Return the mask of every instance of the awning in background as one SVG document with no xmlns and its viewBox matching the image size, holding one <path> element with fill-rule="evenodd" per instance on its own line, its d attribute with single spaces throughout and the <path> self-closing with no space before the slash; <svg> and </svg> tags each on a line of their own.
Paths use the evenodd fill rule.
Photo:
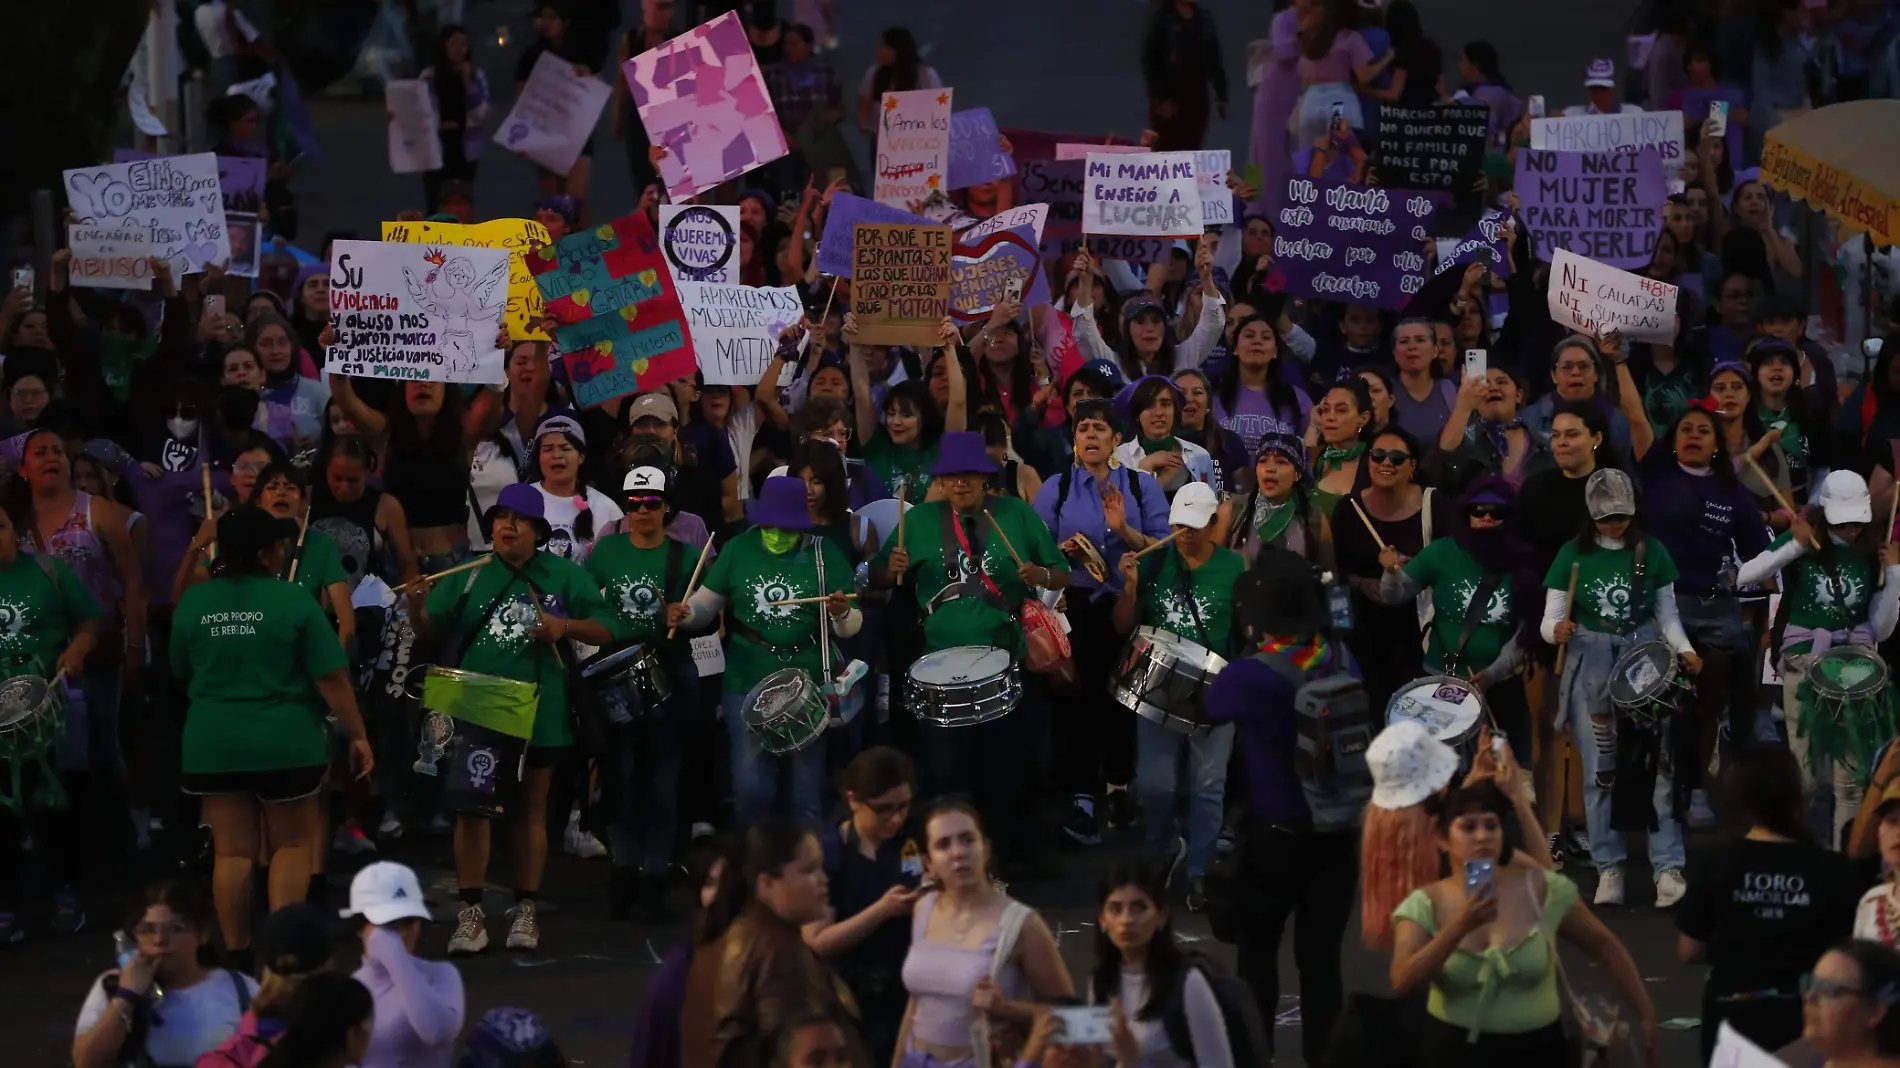
<svg viewBox="0 0 1900 1068">
<path fill-rule="evenodd" d="M 1843 236 L 1865 232 L 1881 245 L 1900 244 L 1900 99 L 1851 101 L 1822 108 L 1783 122 L 1768 132 L 1761 167 L 1762 179 L 1770 186 L 1823 211 L 1841 225 Z"/>
</svg>

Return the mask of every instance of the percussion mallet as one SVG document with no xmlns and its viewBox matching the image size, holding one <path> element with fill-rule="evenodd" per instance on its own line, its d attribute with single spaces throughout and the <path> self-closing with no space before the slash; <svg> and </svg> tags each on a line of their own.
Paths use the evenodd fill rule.
<svg viewBox="0 0 1900 1068">
<path fill-rule="evenodd" d="M 1892 488 L 1893 497 L 1890 506 L 1890 515 L 1885 534 L 1885 539 L 1888 543 L 1892 543 L 1894 539 L 1893 533 L 1896 519 L 1900 519 L 1900 483 L 1896 483 Z"/>
<path fill-rule="evenodd" d="M 294 583 L 308 531 L 309 513 L 308 506 L 301 515 L 299 520 L 300 528 L 299 535 L 292 559 L 287 581 Z"/>
<path fill-rule="evenodd" d="M 829 600 L 830 595 L 817 596 L 766 602 L 768 606 L 792 606 L 825 602 Z M 841 594 L 848 600 L 855 600 L 858 595 L 854 593 Z"/>
<path fill-rule="evenodd" d="M 1744 453 L 1743 458 L 1758 479 L 1766 486 L 1780 508 L 1786 511 L 1791 521 L 1800 514 L 1778 486 L 1766 474 L 1752 455 Z M 1817 539 L 1809 538 L 1809 547 L 1818 552 L 1820 548 Z"/>
<path fill-rule="evenodd" d="M 1568 596 L 1563 622 L 1570 623 L 1575 605 L 1575 599 L 1580 567 L 1580 563 L 1573 563 L 1568 583 Z M 1555 672 L 1560 678 L 1563 672 L 1568 646 L 1567 642 L 1560 645 L 1555 663 Z"/>
<path fill-rule="evenodd" d="M 1176 539 L 1183 528 L 1174 531 L 1162 538 L 1152 541 L 1146 546 L 1134 554 L 1135 559 L 1139 559 L 1165 546 Z"/>
<path fill-rule="evenodd" d="M 821 345 L 825 329 L 825 324 L 828 319 L 829 310 L 832 305 L 838 286 L 838 279 L 834 277 L 828 293 L 827 300 L 817 325 L 820 333 Z"/>
<path fill-rule="evenodd" d="M 201 462 L 201 475 L 202 495 L 207 519 L 212 519 L 214 515 L 210 466 L 208 462 Z M 207 551 L 207 558 L 215 561 L 217 553 L 217 544 L 215 536 Z"/>
<path fill-rule="evenodd" d="M 712 547 L 712 539 L 709 533 L 708 539 L 702 549 L 694 570 L 691 575 L 681 599 L 681 604 L 689 600 L 694 588 L 698 582 Z M 675 635 L 678 628 L 674 625 L 669 627 L 667 637 L 671 640 Z"/>
<path fill-rule="evenodd" d="M 1019 569 L 1023 564 L 1023 560 L 1013 547 L 1000 524 L 996 519 L 994 514 L 986 509 L 984 513 Z"/>
<path fill-rule="evenodd" d="M 905 514 L 907 510 L 906 503 L 907 483 L 900 483 L 897 496 L 899 517 L 897 527 L 897 549 L 905 549 Z"/>
<path fill-rule="evenodd" d="M 1348 498 L 1381 552 L 1388 547 L 1384 542 L 1368 516 L 1361 506 L 1358 500 L 1353 498 Z"/>
<path fill-rule="evenodd" d="M 427 582 L 431 583 L 445 577 L 484 566 L 494 558 L 491 553 L 440 572 L 421 577 L 392 587 L 392 592 L 402 592 L 413 586 Z"/>
</svg>

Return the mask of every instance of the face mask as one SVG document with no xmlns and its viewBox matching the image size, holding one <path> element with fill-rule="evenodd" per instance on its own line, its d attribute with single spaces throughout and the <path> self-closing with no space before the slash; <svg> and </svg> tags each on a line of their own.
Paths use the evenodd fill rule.
<svg viewBox="0 0 1900 1068">
<path fill-rule="evenodd" d="M 762 528 L 762 539 L 766 549 L 775 554 L 784 554 L 796 547 L 800 537 L 799 532 L 785 529 L 784 528 Z"/>
<path fill-rule="evenodd" d="M 199 427 L 199 422 L 194 419 L 189 419 L 175 416 L 168 419 L 166 423 L 168 431 L 175 440 L 184 441 L 195 436 Z"/>
</svg>

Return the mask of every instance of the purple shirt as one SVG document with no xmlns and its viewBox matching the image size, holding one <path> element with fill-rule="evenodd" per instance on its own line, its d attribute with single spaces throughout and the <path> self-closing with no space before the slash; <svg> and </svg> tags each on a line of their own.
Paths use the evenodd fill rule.
<svg viewBox="0 0 1900 1068">
<path fill-rule="evenodd" d="M 1101 491 L 1094 476 L 1080 464 L 1043 482 L 1033 506 L 1060 545 L 1076 533 L 1083 533 L 1107 561 L 1108 582 L 1099 584 L 1079 563 L 1070 570 L 1069 586 L 1099 594 L 1104 590 L 1119 596 L 1121 584 L 1119 561 L 1128 546 L 1107 527 Z M 1122 494 L 1128 523 L 1149 538 L 1163 538 L 1170 532 L 1168 499 L 1157 481 L 1148 473 L 1121 466 L 1111 468 L 1106 481 Z M 1063 481 L 1069 481 L 1069 491 L 1057 515 Z M 1136 493 L 1130 489 L 1130 477 L 1138 479 L 1140 485 L 1139 508 Z"/>
<path fill-rule="evenodd" d="M 1274 409 L 1264 391 L 1240 386 L 1236 392 L 1234 409 L 1230 413 L 1218 397 L 1214 398 L 1214 412 L 1216 420 L 1221 426 L 1239 438 L 1246 454 L 1252 457 L 1271 420 L 1276 420 L 1296 428 L 1305 428 L 1313 404 L 1304 391 L 1294 386 L 1293 391 L 1298 403 L 1298 411 L 1292 412 Z"/>
<path fill-rule="evenodd" d="M 1415 400 L 1402 381 L 1397 383 L 1393 392 L 1394 404 L 1394 421 L 1417 440 L 1421 450 L 1434 448 L 1454 406 L 1456 389 L 1448 379 L 1437 379 L 1424 401 Z"/>
<path fill-rule="evenodd" d="M 363 964 L 353 975 L 371 994 L 375 1010 L 368 1048 L 358 1068 L 448 1068 L 464 1020 L 465 1008 L 463 985 L 458 969 L 452 963 L 420 960 L 409 953 L 398 934 L 387 928 L 378 928 L 367 939 Z"/>
<path fill-rule="evenodd" d="M 629 1061 L 630 1068 L 677 1068 L 681 1063 L 680 1021 L 685 1004 L 685 989 L 692 958 L 692 947 L 690 939 L 673 948 L 659 965 L 649 981 L 647 1004 L 636 1025 Z"/>
<path fill-rule="evenodd" d="M 1330 51 L 1321 59 L 1312 59 L 1302 55 L 1297 64 L 1300 77 L 1305 85 L 1342 83 L 1351 84 L 1354 79 L 1353 72 L 1355 68 L 1370 62 L 1376 58 L 1371 48 L 1358 31 L 1342 30 L 1335 35 Z"/>
<path fill-rule="evenodd" d="M 138 510 L 148 518 L 148 541 L 145 581 L 151 604 L 171 606 L 174 576 L 202 521 L 201 517 L 191 514 L 202 496 L 202 478 L 197 470 L 161 473 L 157 478 L 148 477 L 137 462 L 129 462 L 122 473 L 132 484 Z M 228 497 L 232 495 L 228 473 L 214 470 L 212 477 L 213 493 Z"/>
<path fill-rule="evenodd" d="M 1310 825 L 1311 815 L 1295 765 L 1299 736 L 1299 722 L 1295 707 L 1296 687 L 1271 666 L 1250 656 L 1233 658 L 1206 693 L 1205 709 L 1210 721 L 1238 723 L 1237 738 L 1246 768 L 1247 803 L 1253 815 L 1269 823 L 1295 826 Z M 1342 667 L 1356 678 L 1362 675 L 1341 643 L 1334 641 L 1317 670 L 1308 673 L 1308 679 L 1337 673 Z"/>
</svg>

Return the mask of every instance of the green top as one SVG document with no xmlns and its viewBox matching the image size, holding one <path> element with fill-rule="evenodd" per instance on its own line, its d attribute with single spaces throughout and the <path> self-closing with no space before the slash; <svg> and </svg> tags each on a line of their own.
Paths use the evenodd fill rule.
<svg viewBox="0 0 1900 1068">
<path fill-rule="evenodd" d="M 1623 633 L 1648 623 L 1654 617 L 1656 590 L 1674 583 L 1679 574 L 1666 548 L 1655 538 L 1647 538 L 1643 601 L 1632 620 L 1630 601 L 1634 554 L 1632 548 L 1608 549 L 1598 545 L 1589 552 L 1580 552 L 1575 538 L 1563 543 L 1543 582 L 1548 589 L 1568 590 L 1572 563 L 1580 565 L 1571 619 L 1581 628 L 1601 633 Z"/>
<path fill-rule="evenodd" d="M 886 484 L 893 498 L 898 497 L 900 487 L 906 487 L 905 500 L 912 505 L 923 502 L 932 481 L 930 470 L 939 456 L 939 444 L 934 442 L 925 448 L 917 444 L 899 445 L 893 442 L 886 427 L 880 425 L 863 444 L 862 459 Z"/>
<path fill-rule="evenodd" d="M 293 584 L 310 593 L 321 602 L 326 588 L 334 582 L 350 586 L 350 578 L 342 563 L 340 553 L 333 538 L 322 530 L 311 528 L 305 530 L 305 540 Z M 349 605 L 334 606 L 338 612 L 349 610 Z M 284 571 L 287 575 L 290 564 L 286 563 Z"/>
<path fill-rule="evenodd" d="M 1470 603 L 1483 581 L 1484 568 L 1452 538 L 1438 538 L 1428 544 L 1403 567 L 1406 576 L 1432 592 L 1438 618 L 1431 630 L 1425 665 L 1435 673 L 1447 673 L 1447 660 L 1463 633 Z M 1480 671 L 1494 663 L 1515 629 L 1510 576 L 1504 573 L 1472 632 L 1457 668 L 1462 671 Z"/>
<path fill-rule="evenodd" d="M 50 677 L 52 666 L 80 626 L 102 615 L 98 603 L 76 573 L 56 555 L 47 554 L 36 560 L 33 554 L 21 549 L 11 564 L 0 570 L 0 660 L 32 664 L 32 672 Z M 50 574 L 41 561 L 51 565 Z M 21 673 L 10 669 L 8 675 Z"/>
<path fill-rule="evenodd" d="M 1167 631 L 1201 645 L 1224 657 L 1231 650 L 1235 584 L 1246 572 L 1247 562 L 1238 552 L 1215 545 L 1211 556 L 1197 568 L 1188 569 L 1179 551 L 1170 546 L 1140 564 L 1140 624 Z"/>
<path fill-rule="evenodd" d="M 618 630 L 627 641 L 665 643 L 665 605 L 679 601 L 699 555 L 697 550 L 677 539 L 663 536 L 660 546 L 644 549 L 635 546 L 627 534 L 613 534 L 601 538 L 581 566 L 600 589 L 608 607 L 618 618 Z M 678 553 L 673 590 L 665 589 L 669 554 Z M 674 645 L 683 645 L 687 639 L 677 636 Z"/>
<path fill-rule="evenodd" d="M 843 552 L 826 540 L 804 537 L 785 555 L 774 554 L 765 546 L 760 528 L 752 527 L 731 540 L 705 574 L 703 588 L 726 599 L 728 618 L 732 623 L 724 685 L 725 692 L 745 694 L 769 674 L 786 667 L 804 670 L 815 682 L 822 682 L 818 627 L 825 624 L 825 606 L 821 603 L 775 606 L 768 603 L 850 591 L 854 588 L 854 570 Z M 822 546 L 826 588 L 819 589 L 814 545 Z"/>
<path fill-rule="evenodd" d="M 1026 652 L 1022 629 L 1014 616 L 1019 603 L 1033 594 L 1018 574 L 1017 564 L 986 518 L 964 518 L 966 538 L 980 557 L 980 569 L 999 589 L 1003 603 L 1000 609 L 981 596 L 964 595 L 945 601 L 924 618 L 924 653 L 965 645 L 1007 648 L 1018 661 Z M 947 499 L 917 505 L 905 514 L 905 544 L 911 559 L 904 581 L 915 589 L 919 604 L 927 604 L 951 582 L 969 578 L 981 585 L 979 569 L 959 547 L 952 562 L 943 550 L 946 532 L 954 545 L 957 537 L 945 524 L 953 509 Z M 1057 570 L 1068 567 L 1048 529 L 1031 504 L 1015 498 L 986 496 L 985 502 L 1008 541 L 1025 562 Z M 897 541 L 894 536 L 882 546 L 872 566 L 886 568 Z"/>
<path fill-rule="evenodd" d="M 1868 621 L 1872 596 L 1878 585 L 1878 560 L 1831 543 L 1828 564 L 1809 550 L 1783 569 L 1781 583 L 1787 599 L 1787 621 L 1789 626 L 1834 632 L 1850 630 Z M 1792 535 L 1784 530 L 1769 544 L 1769 553 L 1786 548 Z M 1787 642 L 1783 652 L 1804 652 L 1811 643 L 1805 640 Z M 1819 535 L 1823 540 L 1831 536 L 1824 532 Z"/>
<path fill-rule="evenodd" d="M 541 612 L 549 616 L 594 620 L 607 626 L 617 640 L 622 639 L 622 621 L 608 606 L 594 578 L 574 562 L 538 550 L 520 574 L 515 573 L 499 558 L 471 573 L 473 580 L 458 575 L 435 585 L 429 592 L 424 608 L 446 651 L 460 650 L 496 598 L 508 594 L 456 666 L 465 670 L 539 685 L 531 748 L 557 748 L 572 745 L 573 735 L 569 719 L 568 672 L 554 648 L 531 637 L 539 618 L 528 582 L 539 592 Z"/>
<path fill-rule="evenodd" d="M 1808 443 L 1802 427 L 1796 418 L 1791 406 L 1778 411 L 1770 409 L 1762 405 L 1757 405 L 1756 412 L 1762 423 L 1764 432 L 1779 429 L 1782 433 L 1778 443 L 1791 465 L 1805 468 L 1808 455 Z"/>
<path fill-rule="evenodd" d="M 347 667 L 347 657 L 327 616 L 317 602 L 299 587 L 273 577 L 216 577 L 191 587 L 177 605 L 173 620 L 171 662 L 175 674 L 188 681 L 189 706 L 182 744 L 182 770 L 198 774 L 314 767 L 327 763 L 326 708 L 314 680 Z"/>
<path fill-rule="evenodd" d="M 1575 884 L 1560 874 L 1542 873 L 1547 885 L 1542 908 L 1544 923 L 1511 948 L 1491 947 L 1478 954 L 1459 946 L 1431 982 L 1427 1008 L 1432 1018 L 1468 1030 L 1474 1039 L 1478 1033 L 1523 1034 L 1557 1023 L 1562 1014 L 1553 935 L 1579 897 Z M 1426 889 L 1419 889 L 1406 898 L 1393 912 L 1393 919 L 1413 922 L 1434 938 L 1438 931 L 1433 903 Z"/>
</svg>

